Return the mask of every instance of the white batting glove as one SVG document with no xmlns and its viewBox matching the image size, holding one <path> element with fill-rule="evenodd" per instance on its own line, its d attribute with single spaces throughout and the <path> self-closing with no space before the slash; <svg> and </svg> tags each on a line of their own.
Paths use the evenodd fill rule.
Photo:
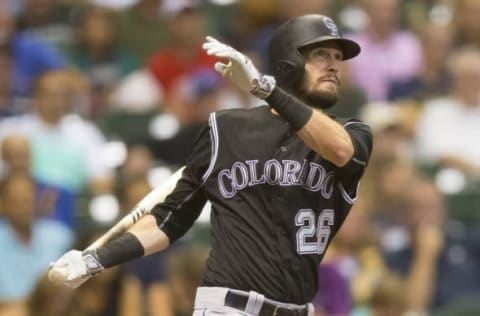
<svg viewBox="0 0 480 316">
<path fill-rule="evenodd" d="M 72 250 L 64 254 L 64 255 L 50 266 L 50 270 L 48 275 L 51 282 L 58 284 L 62 283 L 72 288 L 77 288 L 85 282 L 92 276 L 102 271 L 104 268 L 98 260 L 95 250 L 90 250 L 82 252 L 77 250 Z"/>
<path fill-rule="evenodd" d="M 269 96 L 275 85 L 275 79 L 271 76 L 262 75 L 256 68 L 248 57 L 231 47 L 221 42 L 210 36 L 206 36 L 206 41 L 202 46 L 208 55 L 212 55 L 218 57 L 230 60 L 227 64 L 220 62 L 215 63 L 215 70 L 221 74 L 223 78 L 228 78 L 234 82 L 239 88 L 256 96 L 263 99 Z"/>
</svg>

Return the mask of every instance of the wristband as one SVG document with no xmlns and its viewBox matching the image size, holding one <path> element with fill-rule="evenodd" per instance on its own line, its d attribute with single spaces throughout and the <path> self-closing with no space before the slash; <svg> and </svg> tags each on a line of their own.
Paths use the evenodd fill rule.
<svg viewBox="0 0 480 316">
<path fill-rule="evenodd" d="M 96 249 L 96 253 L 98 258 L 98 262 L 105 268 L 124 263 L 133 259 L 139 258 L 144 255 L 144 249 L 142 245 L 136 236 L 131 233 L 125 233 L 103 246 Z"/>
<path fill-rule="evenodd" d="M 291 126 L 295 131 L 297 131 L 304 127 L 312 115 L 313 113 L 313 109 L 305 104 L 301 101 L 293 96 L 289 94 L 276 85 L 269 95 L 265 99 L 271 107 L 277 111 Z"/>
</svg>

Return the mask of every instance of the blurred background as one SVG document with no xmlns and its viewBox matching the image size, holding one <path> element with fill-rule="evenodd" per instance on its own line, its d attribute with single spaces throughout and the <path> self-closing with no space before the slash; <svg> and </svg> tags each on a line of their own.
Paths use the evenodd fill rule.
<svg viewBox="0 0 480 316">
<path fill-rule="evenodd" d="M 359 118 L 371 125 L 375 137 L 372 158 L 360 189 L 360 197 L 320 267 L 319 288 L 314 301 L 318 315 L 382 316 L 387 315 L 480 315 L 480 0 L 55 0 L 0 0 L 0 315 L 17 316 L 170 316 L 191 315 L 193 300 L 209 248 L 208 205 L 190 232 L 167 251 L 106 271 L 75 291 L 50 284 L 45 276 L 48 264 L 70 248 L 83 249 L 186 161 L 196 135 L 212 110 L 259 106 L 260 102 L 219 77 L 212 67 L 215 60 L 200 50 L 204 37 L 209 33 L 248 54 L 262 71 L 266 73 L 266 42 L 275 27 L 288 18 L 307 13 L 320 13 L 334 17 L 345 36 L 361 43 L 362 54 L 344 65 L 340 99 L 332 114 Z"/>
</svg>

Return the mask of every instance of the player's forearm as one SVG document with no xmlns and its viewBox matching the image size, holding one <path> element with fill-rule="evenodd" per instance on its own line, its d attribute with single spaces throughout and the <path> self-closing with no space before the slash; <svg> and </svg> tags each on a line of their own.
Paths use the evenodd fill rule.
<svg viewBox="0 0 480 316">
<path fill-rule="evenodd" d="M 125 233 L 95 250 L 96 255 L 100 264 L 105 268 L 107 268 L 118 265 L 167 248 L 169 244 L 169 238 L 158 228 L 154 216 L 150 215 L 146 215 L 136 223 Z"/>
<path fill-rule="evenodd" d="M 323 157 L 337 166 L 344 166 L 352 157 L 354 153 L 354 148 L 349 135 L 341 125 L 335 121 L 331 119 L 325 114 L 318 110 L 315 110 L 309 120 L 303 128 L 298 131 L 299 137 L 311 148 Z"/>
<path fill-rule="evenodd" d="M 338 166 L 343 166 L 351 159 L 354 153 L 353 145 L 349 135 L 343 127 L 335 121 L 319 110 L 314 110 L 293 96 L 288 94 L 279 87 L 275 87 L 271 94 L 265 99 L 273 109 L 274 109 L 285 119 L 289 122 L 292 128 L 296 130 L 300 138 L 313 150 L 329 161 Z"/>
<path fill-rule="evenodd" d="M 130 228 L 129 231 L 131 233 L 138 239 L 142 246 L 144 251 L 144 255 L 149 255 L 156 252 L 166 249 L 170 244 L 168 236 L 158 227 L 155 217 L 152 215 L 147 215 Z"/>
</svg>

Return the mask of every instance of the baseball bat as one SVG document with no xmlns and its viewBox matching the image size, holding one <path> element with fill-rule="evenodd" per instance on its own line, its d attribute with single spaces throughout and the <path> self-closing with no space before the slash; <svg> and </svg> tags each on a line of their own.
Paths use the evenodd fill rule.
<svg viewBox="0 0 480 316">
<path fill-rule="evenodd" d="M 91 250 L 100 247 L 113 238 L 124 232 L 144 216 L 144 215 L 149 214 L 155 205 L 165 200 L 166 196 L 172 192 L 183 171 L 184 167 L 181 168 L 172 175 L 160 186 L 150 192 L 133 208 L 134 209 L 122 218 L 105 233 L 84 250 Z"/>
<path fill-rule="evenodd" d="M 133 210 L 123 217 L 105 233 L 88 246 L 85 250 L 95 249 L 103 245 L 113 238 L 128 230 L 129 228 L 147 214 L 149 214 L 155 205 L 164 201 L 167 195 L 171 193 L 175 187 L 177 182 L 180 178 L 185 167 L 182 167 L 173 174 L 160 186 L 150 191 L 133 209 Z M 49 279 L 57 282 L 58 283 L 65 279 L 65 271 L 60 270 L 52 267 L 49 272 Z"/>
</svg>

